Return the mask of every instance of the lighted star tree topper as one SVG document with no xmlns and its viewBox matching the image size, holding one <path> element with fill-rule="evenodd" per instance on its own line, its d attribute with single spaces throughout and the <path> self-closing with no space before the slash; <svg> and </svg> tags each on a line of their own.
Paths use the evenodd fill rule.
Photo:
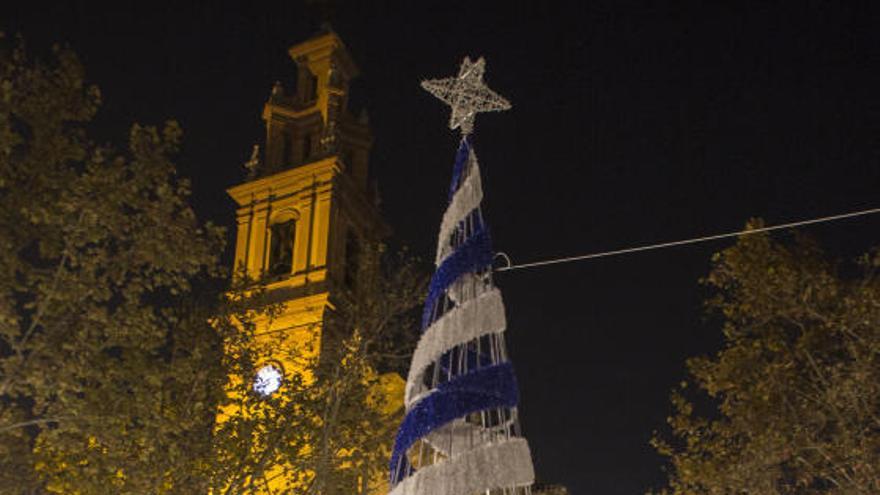
<svg viewBox="0 0 880 495">
<path fill-rule="evenodd" d="M 469 57 L 465 57 L 460 68 L 458 76 L 442 79 L 426 80 L 421 83 L 423 88 L 450 106 L 452 110 L 449 123 L 449 129 L 459 128 L 463 136 L 467 136 L 473 132 L 475 115 L 480 112 L 501 111 L 511 109 L 511 103 L 488 88 L 483 81 L 483 77 L 485 70 L 485 61 L 481 56 L 476 62 L 472 62 Z"/>
<path fill-rule="evenodd" d="M 476 113 L 509 109 L 510 103 L 487 88 L 483 81 L 485 61 L 481 58 L 474 62 L 465 57 L 458 77 L 422 82 L 424 88 L 451 106 L 450 129 L 460 129 L 462 138 L 454 163 L 448 206 L 441 223 L 437 247 L 436 270 L 431 280 L 422 317 L 422 334 L 413 355 L 405 390 L 406 414 L 397 434 L 390 464 L 391 495 L 530 495 L 535 473 L 528 444 L 520 433 L 517 409 L 518 391 L 514 370 L 508 358 L 504 336 L 506 321 L 501 293 L 492 280 L 493 253 L 488 229 L 481 210 L 482 190 L 479 166 L 470 141 Z"/>
</svg>

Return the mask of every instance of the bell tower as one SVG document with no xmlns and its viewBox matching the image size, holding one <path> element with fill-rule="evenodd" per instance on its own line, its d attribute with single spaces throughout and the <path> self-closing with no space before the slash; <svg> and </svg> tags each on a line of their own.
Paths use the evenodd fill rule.
<svg viewBox="0 0 880 495">
<path fill-rule="evenodd" d="M 377 211 L 375 194 L 367 187 L 367 167 L 372 138 L 365 113 L 356 119 L 347 109 L 347 100 L 350 80 L 359 72 L 336 33 L 329 32 L 292 47 L 289 51 L 298 68 L 296 90 L 289 95 L 280 82 L 276 82 L 262 113 L 267 128 L 264 163 L 253 168 L 247 182 L 230 188 L 228 192 L 238 205 L 235 256 L 236 270 L 244 270 L 250 278 L 269 277 L 268 290 L 285 290 L 324 297 L 334 283 L 350 282 L 353 273 L 346 270 L 362 241 L 383 236 L 388 232 Z"/>
<path fill-rule="evenodd" d="M 290 48 L 289 53 L 296 65 L 298 74 L 294 91 L 290 91 L 280 82 L 275 83 L 261 113 L 267 129 L 262 163 L 257 148 L 247 165 L 249 175 L 246 181 L 227 190 L 237 206 L 236 217 L 235 267 L 237 276 L 260 281 L 271 299 L 283 303 L 283 310 L 268 320 L 256 321 L 256 344 L 269 343 L 271 357 L 260 363 L 252 387 L 253 392 L 265 396 L 275 393 L 292 376 L 304 370 L 299 357 L 331 359 L 338 354 L 329 348 L 325 320 L 338 292 L 355 285 L 362 247 L 387 236 L 390 231 L 379 215 L 377 194 L 368 185 L 368 163 L 372 137 L 365 112 L 356 118 L 348 109 L 349 87 L 358 70 L 339 37 L 330 30 Z M 403 379 L 395 374 L 382 375 L 389 407 L 402 407 Z"/>
<path fill-rule="evenodd" d="M 361 245 L 387 236 L 389 230 L 379 216 L 376 193 L 367 186 L 367 167 L 372 138 L 365 113 L 356 118 L 348 111 L 347 102 L 350 81 L 358 72 L 340 38 L 334 32 L 327 32 L 292 47 L 288 52 L 299 68 L 295 91 L 288 93 L 280 82 L 276 82 L 261 114 L 267 127 L 264 162 L 259 164 L 257 151 L 248 164 L 250 174 L 247 181 L 227 190 L 237 205 L 235 268 L 238 275 L 261 281 L 272 299 L 284 304 L 283 312 L 261 326 L 256 333 L 281 342 L 277 358 L 273 357 L 259 372 L 267 375 L 255 377 L 255 390 L 259 381 L 277 387 L 287 375 L 298 372 L 299 366 L 286 356 L 294 349 L 304 357 L 326 356 L 321 353 L 325 337 L 322 333 L 325 311 L 331 306 L 334 292 L 354 284 Z M 270 386 L 260 392 L 270 394 L 275 390 Z"/>
</svg>

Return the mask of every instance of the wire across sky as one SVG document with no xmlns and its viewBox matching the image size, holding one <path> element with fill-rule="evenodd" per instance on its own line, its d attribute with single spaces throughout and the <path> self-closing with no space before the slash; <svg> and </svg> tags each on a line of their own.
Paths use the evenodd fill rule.
<svg viewBox="0 0 880 495">
<path fill-rule="evenodd" d="M 651 244 L 601 252 L 572 256 L 518 264 L 511 264 L 509 256 L 504 253 L 497 253 L 508 260 L 508 265 L 496 268 L 495 271 L 500 272 L 524 269 L 608 257 L 680 246 L 708 242 L 721 239 L 736 237 L 815 224 L 823 223 L 880 213 L 880 207 L 858 211 L 816 218 L 757 228 L 674 241 Z"/>
</svg>

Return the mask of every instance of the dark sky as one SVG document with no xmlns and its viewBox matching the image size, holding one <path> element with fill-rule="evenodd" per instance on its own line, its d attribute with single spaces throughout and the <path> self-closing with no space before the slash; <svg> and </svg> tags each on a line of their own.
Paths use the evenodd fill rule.
<svg viewBox="0 0 880 495">
<path fill-rule="evenodd" d="M 478 117 L 475 142 L 484 174 L 486 209 L 497 249 L 522 262 L 736 230 L 752 215 L 775 223 L 880 206 L 880 26 L 877 8 L 855 2 L 791 2 L 786 9 L 767 2 L 727 2 L 727 7 L 678 2 L 666 9 L 639 2 L 385 2 L 372 0 L 339 7 L 332 21 L 363 71 L 352 96 L 355 106 L 368 108 L 376 137 L 371 166 L 384 197 L 383 210 L 400 242 L 431 259 L 458 137 L 445 128 L 449 109 L 419 88 L 420 78 L 453 76 L 463 56 L 486 56 L 488 85 L 514 102 L 512 111 Z M 707 273 L 710 255 L 730 243 L 720 242 L 497 275 L 507 303 L 510 345 L 522 392 L 521 412 L 541 480 L 567 484 L 575 494 L 638 494 L 662 481 L 661 460 L 647 444 L 653 430 L 664 428 L 670 390 L 684 377 L 684 359 L 718 349 L 719 323 L 703 316 L 699 278 Z M 244 179 L 241 164 L 264 134 L 260 112 L 275 79 L 291 88 L 296 71 L 285 50 L 314 33 L 316 24 L 300 3 L 289 1 L 245 7 L 210 2 L 74 4 L 56 7 L 33 2 L 7 2 L 0 9 L 0 28 L 24 34 L 36 50 L 56 41 L 69 43 L 85 61 L 90 79 L 102 87 L 105 103 L 96 128 L 105 140 L 123 141 L 131 121 L 154 123 L 176 117 L 187 136 L 178 164 L 193 181 L 195 206 L 201 217 L 231 226 L 234 210 L 223 189 Z M 880 216 L 806 228 L 838 256 L 852 256 L 877 244 Z"/>
</svg>

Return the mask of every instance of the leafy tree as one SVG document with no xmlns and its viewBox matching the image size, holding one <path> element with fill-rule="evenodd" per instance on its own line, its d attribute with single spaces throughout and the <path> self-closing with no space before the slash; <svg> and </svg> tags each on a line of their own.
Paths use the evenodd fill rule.
<svg viewBox="0 0 880 495">
<path fill-rule="evenodd" d="M 30 61 L 20 41 L 0 56 L 0 334 L 0 486 L 12 493 L 41 489 L 66 493 L 157 493 L 170 486 L 194 488 L 200 486 L 188 465 L 202 453 L 185 451 L 182 447 L 211 445 L 198 438 L 208 436 L 218 389 L 206 375 L 217 372 L 209 365 L 222 350 L 209 327 L 183 304 L 196 276 L 215 272 L 223 232 L 210 225 L 200 225 L 187 203 L 188 183 L 178 178 L 169 157 L 176 149 L 182 131 L 173 121 L 159 128 L 133 125 L 126 150 L 96 144 L 87 137 L 86 126 L 100 105 L 99 89 L 84 82 L 83 68 L 71 51 L 55 47 L 52 63 Z"/>
<path fill-rule="evenodd" d="M 798 236 L 790 243 L 777 242 L 765 234 L 742 236 L 734 246 L 715 255 L 711 272 L 703 282 L 716 292 L 707 305 L 723 318 L 724 347 L 714 356 L 688 360 L 689 379 L 671 398 L 676 411 L 669 421 L 673 434 L 671 438 L 656 436 L 653 442 L 658 451 L 669 458 L 671 466 L 666 494 L 880 494 L 880 284 L 876 272 L 880 259 L 878 250 L 860 258 L 856 267 L 829 262 L 814 241 Z M 854 273 L 843 277 L 844 268 L 858 268 Z"/>
<path fill-rule="evenodd" d="M 285 334 L 278 334 L 274 339 L 256 338 L 253 320 L 244 328 L 227 332 L 227 368 L 232 370 L 229 399 L 224 406 L 229 415 L 217 425 L 218 461 L 214 464 L 213 487 L 215 493 L 248 493 L 268 487 L 285 494 L 288 490 L 307 494 L 372 493 L 384 483 L 393 435 L 402 414 L 402 379 L 394 372 L 406 361 L 413 342 L 413 310 L 420 301 L 426 285 L 426 274 L 415 262 L 404 256 L 392 260 L 381 255 L 384 248 L 377 244 L 362 247 L 356 285 L 352 288 L 338 287 L 332 300 L 333 308 L 325 313 L 321 341 L 295 346 L 287 344 Z M 254 376 L 258 364 L 271 358 L 300 363 L 298 372 L 288 373 L 281 388 L 268 398 L 255 394 L 247 377 Z M 321 345 L 320 355 L 313 352 L 312 345 Z"/>
<path fill-rule="evenodd" d="M 273 318 L 281 307 L 260 285 L 246 284 L 228 290 L 212 289 L 226 276 L 217 265 L 225 231 L 198 221 L 188 203 L 189 185 L 177 176 L 171 158 L 182 133 L 173 121 L 160 128 L 133 125 L 126 149 L 95 144 L 85 132 L 101 101 L 98 89 L 85 83 L 83 67 L 70 50 L 54 48 L 51 63 L 31 61 L 20 41 L 0 52 L 0 337 L 0 493 L 158 494 L 163 493 L 249 493 L 280 473 L 303 481 L 312 493 L 334 493 L 369 479 L 385 464 L 384 427 L 397 419 L 375 394 L 388 377 L 378 373 L 392 340 L 397 340 L 408 309 L 418 302 L 424 280 L 410 261 L 390 272 L 376 256 L 363 266 L 362 284 L 337 298 L 327 333 L 338 338 L 339 360 L 305 361 L 307 373 L 289 379 L 276 396 L 264 400 L 250 392 L 251 376 L 273 343 L 256 337 L 257 322 Z M 217 424 L 217 411 L 236 408 L 249 412 Z M 309 356 L 307 350 L 292 348 L 290 352 Z"/>
</svg>

